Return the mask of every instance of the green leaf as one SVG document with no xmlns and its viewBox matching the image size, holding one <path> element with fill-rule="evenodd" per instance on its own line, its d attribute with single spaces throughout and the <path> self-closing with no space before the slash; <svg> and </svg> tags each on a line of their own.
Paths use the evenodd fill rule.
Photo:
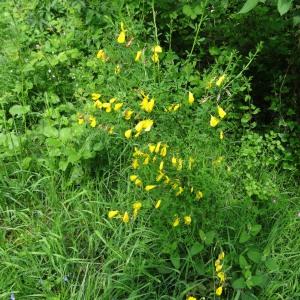
<svg viewBox="0 0 300 300">
<path fill-rule="evenodd" d="M 191 248 L 189 252 L 191 256 L 194 256 L 198 254 L 204 249 L 204 245 L 199 243 L 200 242 L 195 242 Z"/>
<path fill-rule="evenodd" d="M 297 15 L 293 17 L 293 26 L 296 26 L 300 24 L 300 15 Z"/>
<path fill-rule="evenodd" d="M 246 287 L 245 279 L 241 277 L 241 278 L 236 279 L 233 283 L 232 285 L 234 289 L 241 289 Z"/>
<path fill-rule="evenodd" d="M 281 16 L 288 12 L 291 7 L 293 0 L 278 0 L 277 5 L 278 12 L 279 12 Z"/>
<path fill-rule="evenodd" d="M 210 231 L 206 233 L 206 238 L 205 243 L 208 245 L 212 244 L 215 236 L 215 232 L 214 231 Z"/>
<path fill-rule="evenodd" d="M 267 279 L 265 275 L 256 275 L 251 278 L 251 279 L 253 286 L 258 286 L 262 288 L 263 288 L 265 284 Z"/>
<path fill-rule="evenodd" d="M 248 258 L 252 260 L 253 262 L 258 263 L 260 262 L 262 257 L 262 252 L 261 254 L 258 250 L 254 249 L 250 249 L 247 253 Z"/>
<path fill-rule="evenodd" d="M 242 243 L 243 243 L 247 242 L 250 238 L 251 236 L 245 231 L 243 231 L 240 236 L 239 242 Z"/>
<path fill-rule="evenodd" d="M 178 253 L 173 253 L 170 258 L 173 265 L 176 269 L 179 269 L 180 267 L 180 257 Z"/>
<path fill-rule="evenodd" d="M 253 236 L 255 236 L 261 231 L 262 227 L 260 224 L 256 224 L 252 226 L 251 226 L 250 230 L 250 234 Z"/>
<path fill-rule="evenodd" d="M 20 116 L 25 114 L 30 111 L 30 106 L 28 105 L 23 106 L 21 105 L 16 105 L 12 106 L 9 110 L 9 113 L 13 116 L 17 115 Z"/>
<path fill-rule="evenodd" d="M 274 272 L 279 270 L 279 267 L 274 259 L 270 258 L 266 260 L 265 264 L 269 271 Z"/>
<path fill-rule="evenodd" d="M 247 0 L 242 8 L 239 12 L 240 14 L 243 13 L 247 13 L 256 7 L 258 3 L 258 0 Z"/>
<path fill-rule="evenodd" d="M 240 255 L 239 258 L 239 264 L 242 269 L 243 269 L 247 268 L 249 264 L 248 263 L 246 259 L 243 255 Z"/>
</svg>

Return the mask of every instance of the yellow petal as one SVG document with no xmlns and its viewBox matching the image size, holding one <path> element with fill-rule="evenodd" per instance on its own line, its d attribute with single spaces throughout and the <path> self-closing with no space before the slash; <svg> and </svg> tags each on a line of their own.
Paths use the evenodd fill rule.
<svg viewBox="0 0 300 300">
<path fill-rule="evenodd" d="M 126 110 L 124 113 L 124 117 L 126 120 L 130 120 L 133 113 L 134 112 L 130 110 Z"/>
<path fill-rule="evenodd" d="M 216 290 L 216 294 L 217 296 L 221 296 L 223 290 L 221 285 L 220 288 L 219 286 Z"/>
<path fill-rule="evenodd" d="M 130 175 L 130 179 L 132 182 L 136 180 L 138 177 L 137 175 Z"/>
<path fill-rule="evenodd" d="M 225 79 L 226 75 L 225 74 L 221 76 L 220 76 L 216 82 L 216 84 L 218 87 L 221 86 Z"/>
<path fill-rule="evenodd" d="M 139 61 L 142 55 L 142 51 L 138 50 L 140 51 L 137 51 L 135 59 L 135 61 Z"/>
<path fill-rule="evenodd" d="M 156 145 L 152 144 L 149 144 L 148 147 L 150 152 L 153 153 L 155 151 Z"/>
<path fill-rule="evenodd" d="M 119 211 L 117 210 L 112 210 L 108 212 L 108 218 L 111 219 L 115 217 L 119 214 Z"/>
<path fill-rule="evenodd" d="M 202 198 L 203 198 L 203 193 L 201 191 L 197 191 L 196 196 L 197 201 L 198 200 Z"/>
<path fill-rule="evenodd" d="M 126 211 L 123 216 L 122 220 L 124 223 L 128 223 L 129 221 L 129 215 Z"/>
<path fill-rule="evenodd" d="M 224 139 L 224 133 L 221 129 L 220 134 L 219 136 L 221 141 L 222 140 Z"/>
<path fill-rule="evenodd" d="M 179 225 L 180 221 L 179 217 L 176 217 L 174 221 L 173 222 L 172 226 L 175 227 L 177 227 Z"/>
<path fill-rule="evenodd" d="M 159 61 L 159 55 L 155 52 L 152 56 L 151 58 L 154 63 L 160 62 Z"/>
<path fill-rule="evenodd" d="M 193 93 L 189 92 L 188 101 L 188 102 L 191 106 L 193 104 L 195 99 L 194 98 Z"/>
<path fill-rule="evenodd" d="M 121 31 L 119 34 L 118 39 L 117 37 L 117 42 L 121 44 L 124 43 L 125 43 L 126 38 L 126 34 L 125 31 Z"/>
<path fill-rule="evenodd" d="M 164 145 L 161 150 L 160 153 L 161 156 L 164 157 L 167 155 L 167 147 L 168 146 Z"/>
<path fill-rule="evenodd" d="M 221 271 L 223 266 L 220 264 L 215 267 L 216 268 L 216 272 L 220 272 Z"/>
<path fill-rule="evenodd" d="M 128 130 L 126 130 L 124 134 L 127 139 L 131 138 L 132 134 L 132 130 L 130 129 Z"/>
<path fill-rule="evenodd" d="M 140 179 L 136 179 L 135 181 L 135 185 L 139 187 L 143 186 L 142 185 L 142 181 Z"/>
<path fill-rule="evenodd" d="M 142 203 L 140 202 L 135 202 L 133 205 L 133 209 L 138 210 L 140 210 L 142 206 Z"/>
<path fill-rule="evenodd" d="M 161 204 L 161 200 L 157 200 L 156 204 L 155 205 L 155 209 L 158 209 L 159 208 Z"/>
<path fill-rule="evenodd" d="M 156 188 L 158 186 L 156 185 L 147 185 L 146 187 L 145 185 L 145 190 L 148 191 L 149 191 Z"/>
<path fill-rule="evenodd" d="M 211 115 L 210 124 L 211 127 L 216 127 L 220 121 L 219 119 Z"/>
<path fill-rule="evenodd" d="M 186 225 L 190 225 L 192 220 L 191 217 L 192 216 L 184 216 L 184 222 Z"/>
<path fill-rule="evenodd" d="M 219 260 L 223 260 L 225 258 L 225 254 L 223 250 L 218 256 L 218 257 Z"/>
<path fill-rule="evenodd" d="M 218 106 L 217 107 L 218 113 L 220 118 L 222 119 L 226 116 L 226 112 L 224 111 L 222 107 Z"/>
<path fill-rule="evenodd" d="M 137 169 L 139 167 L 139 163 L 137 159 L 134 159 L 132 163 L 132 165 L 133 169 Z"/>
<path fill-rule="evenodd" d="M 159 45 L 155 45 L 157 46 L 153 47 L 152 51 L 155 53 L 162 53 L 162 49 Z"/>
</svg>

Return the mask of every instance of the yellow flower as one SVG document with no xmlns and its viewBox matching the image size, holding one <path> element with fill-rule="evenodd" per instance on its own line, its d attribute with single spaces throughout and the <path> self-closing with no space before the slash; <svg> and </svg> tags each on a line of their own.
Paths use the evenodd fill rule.
<svg viewBox="0 0 300 300">
<path fill-rule="evenodd" d="M 220 134 L 219 138 L 220 136 L 220 140 L 223 140 L 224 138 L 224 133 L 221 129 Z"/>
<path fill-rule="evenodd" d="M 139 163 L 137 159 L 134 159 L 132 163 L 132 165 L 133 169 L 137 169 L 139 167 Z"/>
<path fill-rule="evenodd" d="M 97 58 L 102 60 L 104 62 L 108 59 L 106 54 L 104 50 L 102 49 L 98 51 L 97 54 Z"/>
<path fill-rule="evenodd" d="M 194 100 L 194 96 L 193 93 L 189 92 L 188 101 L 188 102 L 191 106 L 193 104 L 195 99 Z"/>
<path fill-rule="evenodd" d="M 224 272 L 220 272 L 216 271 L 218 272 L 217 275 L 218 279 L 219 278 L 221 283 L 225 282 L 225 276 Z"/>
<path fill-rule="evenodd" d="M 215 262 L 215 267 L 219 266 L 220 264 L 221 266 L 221 262 L 218 258 Z"/>
<path fill-rule="evenodd" d="M 137 136 L 144 130 L 145 132 L 150 131 L 153 125 L 153 120 L 149 119 L 145 119 L 147 120 L 140 121 L 135 127 L 136 132 L 137 130 L 137 135 L 135 136 Z"/>
<path fill-rule="evenodd" d="M 144 156 L 145 154 L 140 150 L 136 147 L 135 146 L 133 156 L 136 157 Z"/>
<path fill-rule="evenodd" d="M 158 142 L 156 145 L 155 149 L 155 153 L 158 153 L 160 149 L 161 143 L 162 142 Z"/>
<path fill-rule="evenodd" d="M 218 257 L 219 260 L 223 260 L 225 258 L 225 254 L 223 250 L 218 256 Z"/>
<path fill-rule="evenodd" d="M 147 185 L 146 187 L 145 185 L 145 190 L 148 191 L 149 191 L 156 188 L 158 186 L 156 185 Z"/>
<path fill-rule="evenodd" d="M 222 109 L 223 108 L 218 105 L 217 107 L 218 113 L 220 118 L 222 119 L 226 116 L 226 112 Z"/>
<path fill-rule="evenodd" d="M 141 108 L 145 111 L 149 113 L 152 112 L 153 108 L 154 108 L 155 100 L 153 99 L 151 99 L 150 102 L 148 96 L 145 96 L 140 104 Z"/>
<path fill-rule="evenodd" d="M 99 108 L 97 109 L 101 109 L 103 107 L 103 103 L 101 101 L 97 100 L 94 102 L 94 107 Z"/>
<path fill-rule="evenodd" d="M 186 299 L 189 300 L 197 300 L 197 298 L 192 296 L 190 296 Z"/>
<path fill-rule="evenodd" d="M 91 99 L 95 101 L 99 99 L 101 95 L 102 94 L 96 93 L 92 93 L 91 96 L 93 98 Z"/>
<path fill-rule="evenodd" d="M 219 264 L 215 266 L 216 270 L 216 272 L 220 272 L 222 270 L 223 266 L 220 264 Z"/>
<path fill-rule="evenodd" d="M 116 102 L 117 99 L 115 98 L 111 98 L 109 101 L 110 104 L 114 104 L 112 103 Z"/>
<path fill-rule="evenodd" d="M 162 150 L 161 148 L 160 154 L 163 158 L 164 157 L 167 155 L 167 145 L 163 145 Z"/>
<path fill-rule="evenodd" d="M 131 110 L 127 110 L 124 112 L 124 116 L 125 120 L 130 120 L 133 113 L 133 111 Z"/>
<path fill-rule="evenodd" d="M 158 209 L 161 205 L 161 200 L 157 200 L 156 204 L 155 205 L 155 209 Z"/>
<path fill-rule="evenodd" d="M 216 290 L 216 294 L 217 296 L 221 296 L 223 290 L 222 286 L 218 287 Z"/>
<path fill-rule="evenodd" d="M 196 194 L 196 199 L 199 200 L 202 198 L 203 198 L 203 193 L 201 191 L 197 191 Z"/>
<path fill-rule="evenodd" d="M 126 211 L 123 216 L 122 220 L 124 223 L 128 223 L 129 221 L 129 215 Z"/>
<path fill-rule="evenodd" d="M 152 153 L 155 151 L 156 145 L 152 144 L 148 144 L 149 151 Z"/>
<path fill-rule="evenodd" d="M 121 67 L 118 63 L 115 68 L 115 71 L 114 71 L 116 75 L 120 73 L 121 71 Z"/>
<path fill-rule="evenodd" d="M 154 63 L 160 62 L 159 61 L 159 55 L 156 53 L 154 53 L 151 58 Z"/>
<path fill-rule="evenodd" d="M 183 193 L 184 190 L 185 189 L 180 186 L 178 192 L 177 190 L 176 196 L 178 196 Z"/>
<path fill-rule="evenodd" d="M 181 106 L 181 104 L 175 104 L 173 108 L 173 111 L 177 111 Z"/>
<path fill-rule="evenodd" d="M 211 115 L 210 124 L 211 127 L 216 127 L 220 121 L 219 119 Z"/>
<path fill-rule="evenodd" d="M 84 118 L 83 117 L 79 117 L 78 120 L 78 124 L 80 125 L 84 124 Z"/>
<path fill-rule="evenodd" d="M 162 48 L 158 45 L 156 45 L 156 46 L 152 48 L 152 51 L 155 53 L 162 53 Z"/>
<path fill-rule="evenodd" d="M 131 129 L 127 129 L 129 130 L 126 130 L 124 134 L 127 139 L 131 138 L 132 134 L 132 130 Z"/>
<path fill-rule="evenodd" d="M 92 128 L 96 127 L 97 122 L 96 121 L 95 117 L 91 116 L 90 118 L 89 116 L 90 125 Z"/>
<path fill-rule="evenodd" d="M 162 171 L 164 167 L 164 161 L 161 161 L 159 166 L 159 170 Z"/>
<path fill-rule="evenodd" d="M 177 158 L 173 156 L 171 160 L 173 166 L 176 167 L 177 165 Z"/>
<path fill-rule="evenodd" d="M 116 103 L 114 106 L 114 110 L 117 111 L 118 111 L 122 108 L 123 104 L 124 103 Z"/>
<path fill-rule="evenodd" d="M 111 103 L 103 103 L 102 107 L 105 108 L 105 109 L 107 113 L 111 112 L 112 108 L 111 107 Z"/>
<path fill-rule="evenodd" d="M 133 183 L 138 177 L 137 175 L 130 175 L 130 179 Z"/>
<path fill-rule="evenodd" d="M 142 55 L 142 51 L 140 50 L 138 51 L 137 51 L 135 59 L 135 61 L 139 61 Z"/>
<path fill-rule="evenodd" d="M 144 165 L 148 165 L 149 163 L 150 158 L 149 155 L 145 158 L 145 159 L 143 163 Z"/>
<path fill-rule="evenodd" d="M 158 182 L 164 177 L 164 173 L 161 172 L 157 175 L 156 180 Z"/>
<path fill-rule="evenodd" d="M 169 184 L 170 183 L 170 179 L 166 174 L 164 182 L 165 184 Z"/>
<path fill-rule="evenodd" d="M 216 82 L 216 84 L 219 88 L 221 86 L 225 79 L 226 75 L 224 74 L 218 78 Z"/>
<path fill-rule="evenodd" d="M 114 126 L 113 126 L 109 128 L 108 131 L 109 134 L 113 134 L 114 130 Z"/>
<path fill-rule="evenodd" d="M 140 179 L 136 179 L 135 181 L 135 185 L 139 187 L 143 186 L 142 185 L 142 181 Z"/>
<path fill-rule="evenodd" d="M 184 222 L 186 225 L 190 225 L 192 220 L 191 216 L 184 216 Z"/>
<path fill-rule="evenodd" d="M 176 217 L 174 221 L 173 222 L 172 226 L 175 227 L 177 227 L 179 225 L 180 221 L 179 217 Z"/>
<path fill-rule="evenodd" d="M 133 212 L 134 216 L 135 219 L 137 215 L 142 206 L 142 203 L 140 202 L 135 202 L 133 205 L 134 214 Z"/>
<path fill-rule="evenodd" d="M 111 219 L 115 217 L 119 214 L 119 211 L 117 210 L 112 210 L 108 212 L 108 218 Z"/>
<path fill-rule="evenodd" d="M 126 35 L 124 25 L 122 21 L 121 24 L 121 30 L 117 39 L 117 42 L 121 44 L 124 43 L 125 43 L 126 37 Z"/>
</svg>

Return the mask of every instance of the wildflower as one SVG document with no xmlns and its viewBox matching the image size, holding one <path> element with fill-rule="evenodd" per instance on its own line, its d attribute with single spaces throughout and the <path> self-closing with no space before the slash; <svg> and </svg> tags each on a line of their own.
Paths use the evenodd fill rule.
<svg viewBox="0 0 300 300">
<path fill-rule="evenodd" d="M 130 120 L 133 113 L 133 111 L 131 110 L 127 110 L 124 112 L 124 116 L 125 120 Z"/>
<path fill-rule="evenodd" d="M 178 196 L 183 193 L 184 190 L 185 189 L 180 186 L 178 192 L 177 190 L 176 196 Z"/>
<path fill-rule="evenodd" d="M 149 113 L 152 112 L 152 111 L 154 107 L 155 101 L 153 98 L 149 101 L 149 97 L 147 96 L 145 96 L 140 104 L 141 108 L 145 111 Z"/>
<path fill-rule="evenodd" d="M 224 132 L 221 130 L 219 136 L 221 141 L 222 140 L 224 139 Z"/>
<path fill-rule="evenodd" d="M 164 167 L 164 161 L 161 161 L 159 166 L 159 170 L 162 171 Z"/>
<path fill-rule="evenodd" d="M 122 220 L 124 223 L 128 223 L 129 221 L 129 215 L 126 211 L 123 216 Z"/>
<path fill-rule="evenodd" d="M 160 173 L 157 175 L 156 180 L 158 183 L 164 176 L 164 172 L 163 174 L 160 170 Z"/>
<path fill-rule="evenodd" d="M 116 75 L 120 73 L 121 71 L 121 66 L 118 64 L 117 64 L 114 71 Z"/>
<path fill-rule="evenodd" d="M 116 102 L 117 99 L 115 98 L 111 98 L 109 101 L 110 104 L 114 104 L 112 103 Z"/>
<path fill-rule="evenodd" d="M 149 191 L 156 188 L 158 186 L 156 185 L 147 185 L 146 187 L 145 185 L 145 190 L 148 191 Z"/>
<path fill-rule="evenodd" d="M 155 63 L 159 62 L 159 57 L 158 53 L 162 53 L 162 48 L 158 45 L 152 48 L 153 54 L 151 58 L 154 63 Z"/>
<path fill-rule="evenodd" d="M 142 55 L 142 51 L 140 50 L 138 51 L 137 52 L 135 58 L 136 63 L 138 61 L 139 61 Z"/>
<path fill-rule="evenodd" d="M 105 62 L 108 58 L 104 50 L 102 49 L 98 51 L 97 54 L 97 58 L 100 59 L 104 62 Z"/>
<path fill-rule="evenodd" d="M 112 126 L 108 128 L 108 132 L 109 134 L 113 134 L 114 132 L 114 126 Z"/>
<path fill-rule="evenodd" d="M 192 166 L 195 161 L 192 157 L 189 157 L 188 165 L 188 169 L 191 170 L 192 168 Z"/>
<path fill-rule="evenodd" d="M 218 113 L 220 118 L 223 119 L 226 115 L 226 113 L 223 109 L 223 108 L 218 105 L 217 107 Z"/>
<path fill-rule="evenodd" d="M 224 74 L 218 78 L 216 82 L 216 84 L 219 88 L 221 86 L 225 79 L 226 75 Z"/>
<path fill-rule="evenodd" d="M 223 290 L 222 286 L 219 286 L 216 290 L 216 294 L 217 296 L 221 296 Z"/>
<path fill-rule="evenodd" d="M 137 169 L 139 166 L 139 164 L 138 159 L 134 159 L 132 163 L 132 165 L 133 169 Z"/>
<path fill-rule="evenodd" d="M 126 37 L 126 30 L 125 30 L 123 22 L 121 22 L 121 30 L 117 39 L 117 42 L 121 44 L 124 43 L 125 43 Z"/>
<path fill-rule="evenodd" d="M 219 119 L 211 115 L 210 124 L 211 127 L 216 127 L 220 121 Z"/>
<path fill-rule="evenodd" d="M 137 175 L 130 175 L 130 181 L 134 182 L 138 177 Z"/>
<path fill-rule="evenodd" d="M 157 156 L 155 155 L 152 160 L 154 163 L 157 159 Z"/>
<path fill-rule="evenodd" d="M 91 96 L 93 98 L 91 99 L 95 101 L 99 99 L 101 95 L 102 94 L 96 93 L 92 93 Z"/>
<path fill-rule="evenodd" d="M 135 129 L 137 132 L 136 136 L 137 136 L 144 130 L 145 132 L 150 131 L 153 125 L 153 120 L 149 119 L 145 119 L 147 120 L 140 121 L 135 127 Z"/>
<path fill-rule="evenodd" d="M 136 186 L 141 187 L 142 185 L 142 181 L 140 179 L 136 179 L 134 183 L 135 183 Z"/>
<path fill-rule="evenodd" d="M 186 299 L 189 300 L 197 300 L 197 298 L 192 296 L 190 296 Z"/>
<path fill-rule="evenodd" d="M 97 109 L 101 109 L 103 107 L 103 103 L 101 101 L 97 100 L 94 102 L 94 107 L 99 108 Z"/>
<path fill-rule="evenodd" d="M 219 272 L 218 271 L 217 276 L 219 279 L 221 283 L 225 282 L 225 273 L 223 272 Z"/>
<path fill-rule="evenodd" d="M 118 111 L 122 108 L 123 104 L 124 103 L 116 103 L 114 106 L 114 111 Z"/>
<path fill-rule="evenodd" d="M 180 221 L 179 217 L 176 217 L 174 221 L 173 222 L 172 226 L 175 227 L 177 227 L 179 225 Z"/>
<path fill-rule="evenodd" d="M 84 119 L 81 115 L 78 119 L 78 124 L 80 125 L 84 124 Z"/>
<path fill-rule="evenodd" d="M 108 218 L 111 219 L 115 217 L 119 214 L 119 211 L 117 210 L 112 210 L 108 212 Z"/>
<path fill-rule="evenodd" d="M 162 142 L 158 142 L 156 145 L 155 149 L 155 153 L 158 153 L 160 149 L 161 143 Z"/>
<path fill-rule="evenodd" d="M 161 200 L 157 200 L 156 204 L 155 205 L 155 209 L 158 209 L 161 205 Z"/>
<path fill-rule="evenodd" d="M 201 191 L 197 191 L 196 194 L 196 199 L 199 200 L 202 198 L 203 198 L 203 193 Z"/>
<path fill-rule="evenodd" d="M 145 159 L 143 163 L 144 165 L 148 165 L 149 163 L 150 158 L 149 155 L 145 158 Z"/>
<path fill-rule="evenodd" d="M 111 103 L 103 103 L 102 107 L 106 109 L 104 110 L 108 113 L 111 112 L 112 108 L 111 107 Z"/>
<path fill-rule="evenodd" d="M 184 216 L 184 222 L 186 225 L 190 225 L 192 220 L 191 216 L 187 215 L 188 216 Z"/>
<path fill-rule="evenodd" d="M 124 134 L 127 139 L 131 138 L 132 134 L 132 130 L 131 129 L 127 129 L 129 130 L 126 130 Z"/>
<path fill-rule="evenodd" d="M 175 104 L 173 108 L 173 111 L 177 111 L 181 106 L 180 104 Z"/>
<path fill-rule="evenodd" d="M 218 256 L 218 257 L 219 260 L 223 260 L 225 258 L 225 254 L 223 250 Z"/>
<path fill-rule="evenodd" d="M 163 158 L 164 157 L 167 155 L 167 145 L 163 145 L 162 150 L 161 148 L 160 154 Z"/>
<path fill-rule="evenodd" d="M 211 163 L 214 165 L 220 165 L 224 159 L 224 156 L 219 156 L 219 157 Z"/>
<path fill-rule="evenodd" d="M 222 270 L 223 266 L 220 264 L 219 264 L 215 266 L 216 272 L 220 272 Z"/>
<path fill-rule="evenodd" d="M 89 118 L 90 125 L 92 128 L 96 127 L 97 121 L 96 123 L 96 118 L 92 116 L 90 117 Z"/>
<path fill-rule="evenodd" d="M 156 145 L 152 144 L 148 144 L 149 151 L 152 153 L 155 151 Z"/>
<path fill-rule="evenodd" d="M 172 165 L 175 167 L 176 167 L 177 163 L 177 158 L 173 156 L 171 160 Z"/>
<path fill-rule="evenodd" d="M 194 191 L 194 187 L 191 187 L 190 192 L 192 193 Z"/>
<path fill-rule="evenodd" d="M 136 157 L 144 156 L 144 153 L 136 147 L 135 146 L 133 156 Z"/>
<path fill-rule="evenodd" d="M 135 219 L 137 215 L 142 206 L 142 203 L 140 202 L 135 202 L 133 205 L 134 214 L 133 212 L 134 217 Z"/>
<path fill-rule="evenodd" d="M 195 99 L 194 100 L 194 96 L 193 93 L 189 92 L 188 101 L 188 102 L 191 106 L 193 104 Z"/>
<path fill-rule="evenodd" d="M 170 179 L 166 174 L 164 182 L 165 184 L 169 184 L 170 183 Z"/>
</svg>

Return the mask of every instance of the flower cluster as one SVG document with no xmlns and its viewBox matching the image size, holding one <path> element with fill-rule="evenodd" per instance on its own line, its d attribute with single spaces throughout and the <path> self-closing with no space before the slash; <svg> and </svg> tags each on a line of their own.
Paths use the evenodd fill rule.
<svg viewBox="0 0 300 300">
<path fill-rule="evenodd" d="M 123 213 L 122 213 L 118 210 L 110 210 L 108 213 L 108 218 L 111 219 L 117 218 L 122 220 L 122 222 L 127 223 L 130 221 L 130 216 L 128 212 L 126 211 Z M 139 201 L 137 202 L 135 202 L 132 207 L 132 219 L 135 220 L 139 212 L 142 207 L 142 203 Z"/>
<path fill-rule="evenodd" d="M 223 292 L 223 288 L 225 281 L 225 275 L 223 265 L 223 261 L 225 257 L 225 253 L 223 251 L 218 255 L 218 259 L 215 262 L 215 269 L 218 280 L 218 286 L 215 292 L 217 296 L 221 296 L 222 292 Z"/>
</svg>

